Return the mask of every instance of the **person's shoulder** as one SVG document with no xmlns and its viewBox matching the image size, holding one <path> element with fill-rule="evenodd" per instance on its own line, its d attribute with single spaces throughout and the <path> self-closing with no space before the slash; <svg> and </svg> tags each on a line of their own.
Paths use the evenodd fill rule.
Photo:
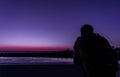
<svg viewBox="0 0 120 77">
<path fill-rule="evenodd" d="M 82 36 L 78 36 L 77 39 L 77 40 L 81 40 L 83 37 Z"/>
<path fill-rule="evenodd" d="M 96 33 L 95 36 L 99 38 L 106 39 L 105 37 L 101 36 L 101 35 Z"/>
<path fill-rule="evenodd" d="M 80 39 L 81 37 L 82 36 L 78 36 L 77 39 Z"/>
<path fill-rule="evenodd" d="M 102 36 L 99 34 L 95 34 L 97 38 L 98 39 L 102 41 L 103 39 L 103 41 L 107 41 L 107 39 L 103 36 Z"/>
</svg>

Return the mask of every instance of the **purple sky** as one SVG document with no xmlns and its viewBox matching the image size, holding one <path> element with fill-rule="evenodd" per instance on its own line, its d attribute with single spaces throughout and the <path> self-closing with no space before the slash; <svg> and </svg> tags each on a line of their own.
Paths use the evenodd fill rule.
<svg viewBox="0 0 120 77">
<path fill-rule="evenodd" d="M 68 49 L 72 47 L 76 39 L 79 35 L 79 30 L 82 25 L 87 23 L 93 25 L 94 29 L 95 27 L 95 32 L 96 32 L 106 37 L 112 46 L 119 47 L 120 47 L 120 20 L 120 0 L 0 0 L 0 45 L 7 45 L 26 46 L 68 46 Z"/>
</svg>

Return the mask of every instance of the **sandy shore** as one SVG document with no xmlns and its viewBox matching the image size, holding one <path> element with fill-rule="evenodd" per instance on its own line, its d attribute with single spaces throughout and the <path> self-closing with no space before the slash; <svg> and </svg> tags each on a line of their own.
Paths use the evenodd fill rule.
<svg viewBox="0 0 120 77">
<path fill-rule="evenodd" d="M 0 68 L 0 77 L 82 77 L 82 72 L 81 67 L 76 65 L 70 64 L 48 64 L 44 65 L 40 64 L 42 65 L 1 65 Z M 117 77 L 120 77 L 120 71 L 117 72 Z"/>
</svg>

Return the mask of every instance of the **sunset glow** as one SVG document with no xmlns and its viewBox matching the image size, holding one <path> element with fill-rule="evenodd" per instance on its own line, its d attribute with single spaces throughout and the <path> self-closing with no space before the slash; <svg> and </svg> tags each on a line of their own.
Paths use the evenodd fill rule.
<svg viewBox="0 0 120 77">
<path fill-rule="evenodd" d="M 12 50 L 25 51 L 56 51 L 65 50 L 69 47 L 63 46 L 0 46 L 0 50 Z"/>
<path fill-rule="evenodd" d="M 97 0 L 99 1 L 93 0 L 66 0 L 0 0 L 0 46 L 0 50 L 55 50 L 72 49 L 75 41 L 78 36 L 80 36 L 80 31 L 79 33 L 80 27 L 84 24 L 88 24 L 93 25 L 94 29 L 95 29 L 95 33 L 98 33 L 103 36 L 109 41 L 110 45 L 116 47 L 120 47 L 120 34 L 119 36 L 120 30 L 120 25 L 119 27 L 120 21 L 119 23 L 120 17 L 120 1 L 114 0 Z"/>
</svg>

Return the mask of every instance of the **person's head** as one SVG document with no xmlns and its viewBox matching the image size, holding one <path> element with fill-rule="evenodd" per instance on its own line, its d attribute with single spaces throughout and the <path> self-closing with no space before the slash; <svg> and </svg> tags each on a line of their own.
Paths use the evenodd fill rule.
<svg viewBox="0 0 120 77">
<path fill-rule="evenodd" d="M 88 24 L 86 24 L 82 26 L 80 30 L 82 36 L 83 35 L 89 35 L 93 34 L 94 30 L 92 26 Z"/>
</svg>

